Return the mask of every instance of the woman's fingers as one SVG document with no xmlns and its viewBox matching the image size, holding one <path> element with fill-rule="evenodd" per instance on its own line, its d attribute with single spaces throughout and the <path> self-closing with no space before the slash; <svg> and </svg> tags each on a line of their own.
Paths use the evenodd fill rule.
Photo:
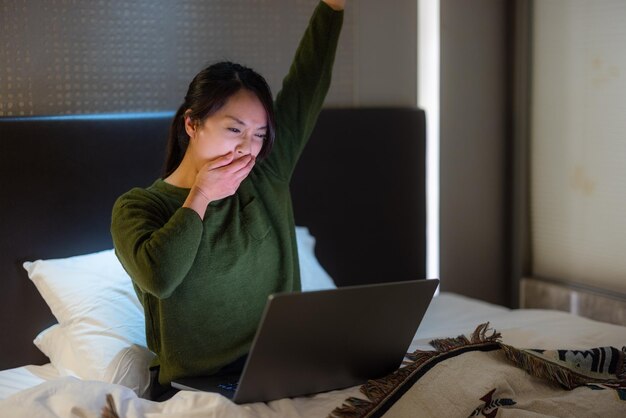
<svg viewBox="0 0 626 418">
<path fill-rule="evenodd" d="M 236 173 L 245 172 L 246 175 L 251 171 L 254 166 L 256 159 L 252 155 L 248 155 L 240 158 L 236 160 L 231 164 L 233 167 Z"/>
<path fill-rule="evenodd" d="M 232 159 L 234 154 L 231 152 L 208 162 L 203 166 L 207 170 L 219 170 L 225 173 L 234 173 L 238 172 L 243 169 L 245 169 L 249 166 L 254 164 L 255 158 L 251 155 L 247 155 L 240 157 L 236 159 Z"/>
<path fill-rule="evenodd" d="M 208 170 L 211 170 L 229 165 L 233 160 L 234 156 L 234 154 L 232 151 L 224 155 L 218 157 L 206 163 L 205 166 Z"/>
<path fill-rule="evenodd" d="M 255 159 L 252 155 L 248 154 L 248 155 L 243 156 L 232 161 L 229 165 L 224 167 L 228 172 L 233 173 L 237 173 L 241 171 L 254 164 Z"/>
<path fill-rule="evenodd" d="M 203 168 L 198 174 L 196 178 L 195 186 L 199 187 L 203 195 L 207 196 L 210 200 L 220 199 L 231 195 L 235 193 L 241 183 L 248 175 L 253 168 L 256 160 L 254 156 L 250 155 L 246 155 L 233 160 L 233 152 L 219 157 L 206 163 Z"/>
</svg>

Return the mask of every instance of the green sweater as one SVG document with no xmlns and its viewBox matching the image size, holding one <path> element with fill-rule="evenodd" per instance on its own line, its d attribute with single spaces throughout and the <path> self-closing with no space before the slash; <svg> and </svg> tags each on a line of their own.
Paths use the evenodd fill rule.
<svg viewBox="0 0 626 418">
<path fill-rule="evenodd" d="M 120 197 L 113 207 L 111 232 L 117 256 L 132 279 L 136 291 L 145 311 L 147 342 L 150 349 L 157 354 L 156 363 L 160 365 L 159 382 L 166 384 L 179 377 L 211 374 L 248 352 L 268 296 L 272 293 L 301 290 L 293 214 L 288 184 L 296 163 L 315 124 L 329 86 L 336 48 L 344 13 L 334 11 L 323 2 L 315 10 L 275 103 L 277 130 L 274 148 L 266 159 L 257 163 L 246 180 L 242 182 L 235 195 L 210 203 L 203 221 L 193 210 L 181 207 L 190 191 L 169 184 L 160 179 L 146 189 L 134 188 Z"/>
</svg>

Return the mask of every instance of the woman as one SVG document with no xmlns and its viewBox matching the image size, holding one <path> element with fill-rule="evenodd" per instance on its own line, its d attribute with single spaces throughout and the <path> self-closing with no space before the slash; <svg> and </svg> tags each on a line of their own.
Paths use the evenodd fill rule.
<svg viewBox="0 0 626 418">
<path fill-rule="evenodd" d="M 200 72 L 191 83 L 184 102 L 175 115 L 170 134 L 165 176 L 146 189 L 133 189 L 119 198 L 113 208 L 111 231 L 117 256 L 133 280 L 134 286 L 145 311 L 148 347 L 157 354 L 153 369 L 160 385 L 166 388 L 175 378 L 207 375 L 242 366 L 244 357 L 248 353 L 268 295 L 272 293 L 301 290 L 293 216 L 289 191 L 289 181 L 297 160 L 313 128 L 329 86 L 336 47 L 342 23 L 344 0 L 323 0 L 315 10 L 275 103 L 263 78 L 250 69 L 231 63 L 218 63 Z"/>
</svg>

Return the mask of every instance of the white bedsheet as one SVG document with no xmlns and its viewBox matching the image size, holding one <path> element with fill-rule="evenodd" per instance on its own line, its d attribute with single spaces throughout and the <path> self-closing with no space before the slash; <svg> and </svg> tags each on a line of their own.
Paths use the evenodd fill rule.
<svg viewBox="0 0 626 418">
<path fill-rule="evenodd" d="M 97 382 L 89 382 L 70 377 L 64 377 L 40 384 L 30 389 L 19 392 L 0 402 L 0 416 L 23 417 L 99 417 L 107 393 L 112 393 L 120 415 L 128 418 L 149 416 L 154 418 L 181 417 L 325 417 L 348 397 L 360 395 L 357 387 L 305 397 L 238 406 L 217 394 L 182 391 L 166 402 L 157 403 L 138 398 L 131 390 L 121 386 Z M 428 348 L 428 340 L 438 337 L 448 337 L 471 333 L 478 324 L 489 321 L 492 327 L 501 332 L 504 342 L 518 347 L 539 348 L 587 348 L 610 345 L 620 347 L 626 344 L 626 327 L 600 323 L 562 312 L 539 310 L 512 310 L 452 294 L 442 293 L 433 300 L 410 348 Z M 2 380 L 7 377 L 6 372 L 0 372 Z"/>
<path fill-rule="evenodd" d="M 0 371 L 0 399 L 4 399 L 16 393 L 25 389 L 31 388 L 47 381 L 55 379 L 59 377 L 59 373 L 51 363 L 41 366 L 30 365 L 6 370 Z"/>
</svg>

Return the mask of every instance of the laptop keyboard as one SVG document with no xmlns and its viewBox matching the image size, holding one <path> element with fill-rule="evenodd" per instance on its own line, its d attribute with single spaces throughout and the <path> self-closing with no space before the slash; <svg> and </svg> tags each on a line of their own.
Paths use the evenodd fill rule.
<svg viewBox="0 0 626 418">
<path fill-rule="evenodd" d="M 219 384 L 218 387 L 228 391 L 232 391 L 232 392 L 236 391 L 238 384 L 238 382 L 235 382 L 231 383 L 227 383 Z"/>
</svg>

